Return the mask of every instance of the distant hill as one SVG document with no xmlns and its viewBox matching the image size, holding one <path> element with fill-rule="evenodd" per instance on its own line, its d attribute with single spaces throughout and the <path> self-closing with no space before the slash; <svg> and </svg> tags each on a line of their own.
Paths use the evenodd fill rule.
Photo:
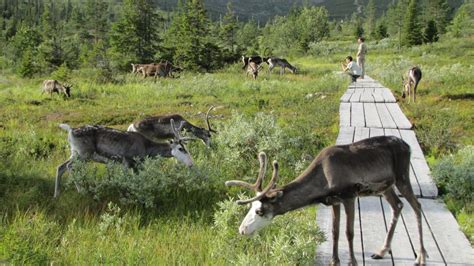
<svg viewBox="0 0 474 266">
<path fill-rule="evenodd" d="M 268 20 L 277 15 L 286 15 L 292 7 L 306 5 L 325 6 L 328 10 L 331 18 L 336 19 L 341 19 L 348 18 L 355 12 L 360 12 L 365 5 L 367 4 L 368 0 L 204 0 L 209 16 L 215 20 L 226 13 L 227 2 L 231 1 L 236 14 L 240 20 L 245 20 L 254 19 L 260 23 L 264 23 Z M 177 0 L 155 0 L 160 7 L 166 10 L 173 10 L 176 6 Z M 398 1 L 396 0 L 376 0 L 377 13 L 380 14 L 385 11 L 390 3 Z M 462 0 L 449 0 L 448 3 L 453 7 L 458 7 L 462 4 Z"/>
</svg>

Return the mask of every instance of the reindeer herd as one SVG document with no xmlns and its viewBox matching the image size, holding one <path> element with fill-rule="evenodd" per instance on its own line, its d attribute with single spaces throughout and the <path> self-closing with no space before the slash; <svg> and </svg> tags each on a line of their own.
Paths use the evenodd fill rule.
<svg viewBox="0 0 474 266">
<path fill-rule="evenodd" d="M 273 173 L 270 183 L 263 189 L 262 184 L 266 170 L 266 157 L 264 153 L 259 153 L 260 169 L 256 183 L 252 184 L 237 180 L 227 181 L 226 186 L 239 186 L 256 191 L 256 196 L 249 199 L 236 201 L 240 204 L 252 204 L 238 231 L 244 235 L 250 235 L 269 224 L 274 217 L 308 205 L 323 204 L 333 207 L 333 255 L 331 264 L 339 266 L 338 247 L 340 209 L 343 204 L 346 214 L 346 235 L 349 243 L 350 265 L 357 265 L 353 247 L 355 202 L 356 197 L 382 195 L 392 207 L 392 219 L 384 242 L 380 250 L 373 255 L 372 259 L 382 259 L 390 250 L 393 236 L 403 205 L 397 194 L 396 189 L 404 196 L 415 212 L 419 236 L 419 250 L 415 264 L 424 265 L 427 254 L 423 244 L 421 213 L 421 206 L 413 192 L 409 179 L 410 157 L 410 146 L 398 137 L 383 136 L 363 140 L 349 145 L 338 145 L 326 148 L 318 155 L 303 173 L 288 184 L 280 187 L 276 186 L 279 167 L 277 162 L 273 161 Z M 67 132 L 67 137 L 70 148 L 70 158 L 57 167 L 55 182 L 54 197 L 59 197 L 61 178 L 64 173 L 71 170 L 74 162 L 78 160 L 106 163 L 113 161 L 121 163 L 124 167 L 136 170 L 136 166 L 147 157 L 173 157 L 179 162 L 189 167 L 193 167 L 193 158 L 186 148 L 186 143 L 191 140 L 199 139 L 210 147 L 212 134 L 218 133 L 210 127 L 209 114 L 214 107 L 210 106 L 205 116 L 206 128 L 195 126 L 178 114 L 154 116 L 131 123 L 126 131 L 98 125 L 90 125 L 74 128 L 64 123 L 58 126 Z M 278 66 L 282 75 L 286 68 L 295 75 L 298 70 L 286 60 L 276 57 L 242 56 L 243 69 L 256 80 L 263 63 L 267 63 L 269 73 Z M 172 73 L 180 73 L 182 69 L 167 61 L 154 64 L 132 64 L 132 74 L 141 74 L 145 77 L 174 77 Z M 403 79 L 403 97 L 407 96 L 415 101 L 415 93 L 422 75 L 421 70 L 417 67 L 412 67 L 407 74 L 407 80 Z M 51 94 L 55 92 L 70 97 L 71 84 L 60 84 L 57 80 L 44 80 L 42 92 Z M 184 137 L 180 134 L 184 131 L 190 133 L 193 137 Z"/>
</svg>

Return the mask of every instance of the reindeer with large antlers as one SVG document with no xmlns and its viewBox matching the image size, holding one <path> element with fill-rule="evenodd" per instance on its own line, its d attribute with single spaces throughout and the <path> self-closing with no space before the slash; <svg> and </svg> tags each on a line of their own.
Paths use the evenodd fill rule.
<svg viewBox="0 0 474 266">
<path fill-rule="evenodd" d="M 149 117 L 131 124 L 128 128 L 128 131 L 137 132 L 143 135 L 148 138 L 153 139 L 159 139 L 168 138 L 174 136 L 174 132 L 171 130 L 170 123 L 171 120 L 174 120 L 175 122 L 180 124 L 178 131 L 185 129 L 196 137 L 200 139 L 208 146 L 210 145 L 211 137 L 211 133 L 216 133 L 216 131 L 212 129 L 209 120 L 209 114 L 212 109 L 214 109 L 214 106 L 211 106 L 208 110 L 206 114 L 205 120 L 207 124 L 207 129 L 196 126 L 192 124 L 182 117 L 181 115 L 177 114 L 158 116 Z"/>
<path fill-rule="evenodd" d="M 355 198 L 361 196 L 382 195 L 389 203 L 392 209 L 392 220 L 382 248 L 376 253 L 372 255 L 372 259 L 381 259 L 391 248 L 391 242 L 397 222 L 403 208 L 403 204 L 395 192 L 395 186 L 409 203 L 415 212 L 419 234 L 420 245 L 415 264 L 425 264 L 426 251 L 423 244 L 421 212 L 421 206 L 413 192 L 409 178 L 410 156 L 410 146 L 400 139 L 390 136 L 381 136 L 367 139 L 347 145 L 338 145 L 329 147 L 323 150 L 303 173 L 293 181 L 280 188 L 276 188 L 276 183 L 278 176 L 278 163 L 273 161 L 273 175 L 269 184 L 262 190 L 262 182 L 266 169 L 266 156 L 263 152 L 259 154 L 260 170 L 256 183 L 252 184 L 235 180 L 226 182 L 226 186 L 239 186 L 256 191 L 256 196 L 250 199 L 237 201 L 238 204 L 252 204 L 251 208 L 239 227 L 239 232 L 244 235 L 250 235 L 269 224 L 274 217 L 305 206 L 322 203 L 333 207 L 333 247 L 332 264 L 339 265 L 338 247 L 340 212 L 340 206 L 343 205 L 347 216 L 346 231 L 351 259 L 351 265 L 357 265 L 353 247 L 355 206 Z"/>
<path fill-rule="evenodd" d="M 164 157 L 174 157 L 179 161 L 188 166 L 193 166 L 192 158 L 185 148 L 184 143 L 190 138 L 184 138 L 180 136 L 179 131 L 175 126 L 173 120 L 171 120 L 171 128 L 175 138 L 168 143 L 158 143 L 150 140 L 139 133 L 122 131 L 97 125 L 91 126 L 89 125 L 77 128 L 72 128 L 66 124 L 59 124 L 60 127 L 68 132 L 68 141 L 70 145 L 71 155 L 69 159 L 57 167 L 54 198 L 59 196 L 61 176 L 67 171 L 71 170 L 74 159 L 104 163 L 111 161 L 115 161 L 123 163 L 126 168 L 130 167 L 134 168 L 137 160 L 141 160 L 148 156 L 153 157 L 161 156 Z M 181 124 L 179 129 L 183 126 Z"/>
</svg>

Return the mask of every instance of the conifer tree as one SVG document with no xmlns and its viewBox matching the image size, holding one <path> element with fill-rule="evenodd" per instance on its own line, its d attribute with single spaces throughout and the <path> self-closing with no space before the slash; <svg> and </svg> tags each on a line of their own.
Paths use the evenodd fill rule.
<svg viewBox="0 0 474 266">
<path fill-rule="evenodd" d="M 405 17 L 402 30 L 402 44 L 406 46 L 410 46 L 417 45 L 421 44 L 423 40 L 420 23 L 420 14 L 418 5 L 419 5 L 418 0 L 410 0 Z"/>
<path fill-rule="evenodd" d="M 227 5 L 227 12 L 224 16 L 220 26 L 220 36 L 223 44 L 225 48 L 227 48 L 229 51 L 234 52 L 235 50 L 235 46 L 236 40 L 235 36 L 237 28 L 237 21 L 235 15 L 235 13 L 232 6 L 232 2 L 229 1 Z"/>
<path fill-rule="evenodd" d="M 427 23 L 423 36 L 425 38 L 423 39 L 425 43 L 430 43 L 438 41 L 439 38 L 438 33 L 437 27 L 435 21 L 431 20 Z"/>
<path fill-rule="evenodd" d="M 435 24 L 439 33 L 445 33 L 448 21 L 449 15 L 450 7 L 447 1 L 448 0 L 427 0 L 428 7 L 427 8 L 426 20 L 428 21 L 427 24 L 432 20 Z"/>
<path fill-rule="evenodd" d="M 128 67 L 129 62 L 135 62 L 146 63 L 154 60 L 154 56 L 158 50 L 160 41 L 157 27 L 159 18 L 155 11 L 152 0 L 125 0 L 122 7 L 121 17 L 117 22 L 113 24 L 110 38 L 115 61 L 122 67 Z"/>
<path fill-rule="evenodd" d="M 371 37 L 375 37 L 376 35 L 376 9 L 375 0 L 369 0 L 369 1 L 365 10 L 367 32 Z"/>
</svg>

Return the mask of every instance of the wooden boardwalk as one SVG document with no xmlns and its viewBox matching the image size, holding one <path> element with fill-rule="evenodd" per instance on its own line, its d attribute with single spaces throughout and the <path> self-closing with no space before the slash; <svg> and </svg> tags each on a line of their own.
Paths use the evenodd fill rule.
<svg viewBox="0 0 474 266">
<path fill-rule="evenodd" d="M 460 230 L 455 218 L 447 209 L 442 201 L 437 198 L 438 192 L 431 176 L 430 171 L 410 122 L 402 112 L 390 90 L 371 78 L 367 78 L 351 84 L 345 94 L 341 97 L 340 112 L 340 132 L 335 144 L 347 144 L 370 137 L 385 135 L 393 135 L 401 138 L 409 144 L 412 150 L 410 176 L 412 186 L 422 206 L 423 212 L 423 234 L 425 246 L 428 253 L 427 265 L 474 265 L 474 250 L 465 236 Z M 404 205 L 401 217 L 398 222 L 392 242 L 392 251 L 381 260 L 374 260 L 370 258 L 371 254 L 379 250 L 383 243 L 391 217 L 391 210 L 388 204 L 382 197 L 370 197 L 358 198 L 356 202 L 354 249 L 359 265 L 413 265 L 416 257 L 416 250 L 419 246 L 415 215 L 409 204 L 402 198 Z M 331 232 L 332 222 L 332 208 L 321 205 L 318 209 L 317 222 L 319 227 L 326 235 L 327 241 L 318 247 L 316 261 L 316 265 L 328 265 L 332 254 Z M 341 265 L 347 265 L 349 258 L 347 241 L 345 235 L 345 213 L 341 211 L 339 250 Z"/>
</svg>

